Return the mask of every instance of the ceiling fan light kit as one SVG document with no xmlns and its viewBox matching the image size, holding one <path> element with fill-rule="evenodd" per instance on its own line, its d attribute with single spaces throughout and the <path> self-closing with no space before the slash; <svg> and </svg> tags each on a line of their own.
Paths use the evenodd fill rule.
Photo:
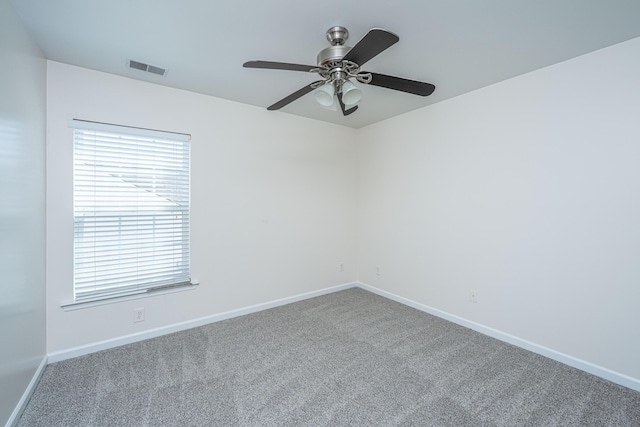
<svg viewBox="0 0 640 427">
<path fill-rule="evenodd" d="M 314 96 L 317 102 L 322 106 L 333 111 L 337 111 L 337 105 L 340 104 L 335 86 L 340 83 L 330 82 L 323 84 L 314 90 Z M 347 108 L 354 107 L 359 102 L 362 97 L 362 91 L 348 80 L 347 80 L 342 83 L 340 90 L 342 101 Z"/>
<path fill-rule="evenodd" d="M 355 111 L 362 97 L 362 92 L 352 81 L 382 87 L 421 96 L 428 96 L 435 90 L 435 86 L 429 83 L 374 73 L 361 71 L 361 66 L 400 40 L 394 33 L 381 29 L 371 29 L 353 48 L 345 44 L 349 36 L 347 29 L 338 25 L 327 30 L 326 35 L 331 46 L 324 49 L 317 55 L 317 66 L 265 61 L 249 61 L 242 65 L 247 68 L 277 69 L 317 73 L 322 79 L 306 86 L 268 107 L 267 110 L 278 110 L 299 98 L 312 91 L 317 102 L 323 107 L 334 110 L 340 105 L 343 115 L 347 116 Z"/>
</svg>

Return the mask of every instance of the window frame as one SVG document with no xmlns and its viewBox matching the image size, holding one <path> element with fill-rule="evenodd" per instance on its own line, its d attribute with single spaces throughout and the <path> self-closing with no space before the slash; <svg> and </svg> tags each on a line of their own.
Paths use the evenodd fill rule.
<svg viewBox="0 0 640 427">
<path fill-rule="evenodd" d="M 191 281 L 191 231 L 190 227 L 191 203 L 191 147 L 189 134 L 170 132 L 76 119 L 68 121 L 73 131 L 73 285 L 73 301 L 62 306 L 65 310 L 108 303 L 163 293 L 192 289 L 198 284 Z M 135 254 L 122 258 L 135 264 L 135 272 L 128 276 L 122 272 L 125 268 L 108 266 L 108 273 L 104 273 L 106 263 L 93 270 L 104 270 L 95 277 L 123 275 L 122 283 L 105 286 L 88 285 L 84 278 L 79 278 L 79 254 L 87 254 L 81 246 L 83 232 L 79 232 L 79 224 L 87 218 L 91 224 L 96 224 L 97 212 L 105 213 L 100 208 L 107 209 L 112 208 L 115 213 L 101 216 L 121 220 L 126 209 L 132 210 L 137 224 L 144 221 L 139 218 L 146 217 L 146 226 L 139 226 L 142 240 L 158 236 L 179 235 L 164 245 L 166 255 L 164 264 L 160 261 L 160 271 L 175 271 L 175 279 L 168 272 L 162 280 L 143 280 L 138 277 L 138 264 L 141 258 L 140 253 L 151 257 L 145 268 L 155 270 L 156 254 L 155 240 L 145 242 L 146 249 L 135 250 Z M 121 140 L 100 143 L 116 151 L 115 157 L 120 153 L 133 171 L 130 175 L 112 173 L 115 169 L 108 168 L 120 163 L 120 158 L 103 163 L 88 166 L 86 161 L 79 167 L 78 133 L 93 133 L 107 139 L 121 136 Z M 174 144 L 176 148 L 175 159 L 160 159 L 176 169 L 159 177 L 155 176 L 155 165 L 152 180 L 152 190 L 143 186 L 144 178 L 149 188 L 149 168 L 158 161 L 155 150 L 148 150 L 149 155 L 139 154 L 141 141 L 154 147 L 165 148 L 157 144 Z M 117 193 L 100 193 L 108 195 L 100 199 L 95 196 L 93 202 L 81 204 L 79 194 L 85 194 L 75 188 L 79 185 L 78 170 L 85 172 L 92 167 L 98 169 L 106 168 L 107 172 L 95 172 L 92 179 L 99 191 L 106 191 L 99 185 L 104 185 L 110 190 L 118 188 Z M 109 226 L 108 231 L 120 242 L 123 234 L 122 227 Z M 104 253 L 99 242 L 95 244 L 94 263 L 98 263 L 97 258 L 103 259 Z M 163 218 L 166 231 L 156 233 L 155 217 Z M 91 203 L 100 207 L 93 206 L 93 215 L 85 213 L 80 216 L 78 205 L 91 210 Z M 95 241 L 105 238 L 98 227 L 94 227 Z M 137 233 L 128 240 L 135 245 L 141 245 Z M 135 277 L 137 281 L 126 284 L 126 277 Z M 128 195 L 137 201 L 126 203 Z M 146 204 L 147 211 L 141 210 L 141 204 Z M 130 154 L 133 146 L 137 147 L 134 154 Z M 107 181 L 117 182 L 118 187 L 114 186 Z M 150 226 L 149 220 L 152 216 L 154 225 Z M 83 179 L 82 184 L 87 188 L 87 181 Z M 144 196 L 145 202 L 138 201 Z M 122 195 L 123 199 L 114 200 Z M 172 270 L 169 264 L 175 265 Z"/>
</svg>

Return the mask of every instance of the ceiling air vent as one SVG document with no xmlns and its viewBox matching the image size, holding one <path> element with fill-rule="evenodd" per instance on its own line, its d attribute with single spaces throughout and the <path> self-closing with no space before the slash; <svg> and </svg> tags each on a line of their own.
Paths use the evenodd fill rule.
<svg viewBox="0 0 640 427">
<path fill-rule="evenodd" d="M 132 60 L 129 60 L 129 67 L 135 69 L 143 71 L 162 76 L 165 76 L 167 72 L 167 69 Z"/>
<path fill-rule="evenodd" d="M 166 72 L 166 69 L 158 67 L 151 65 L 149 65 L 147 69 L 147 72 L 152 73 L 159 75 L 164 76 Z"/>
</svg>

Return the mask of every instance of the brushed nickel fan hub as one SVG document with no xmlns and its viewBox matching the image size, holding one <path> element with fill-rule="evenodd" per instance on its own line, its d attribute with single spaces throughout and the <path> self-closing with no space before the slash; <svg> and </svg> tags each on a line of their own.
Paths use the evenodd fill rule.
<svg viewBox="0 0 640 427">
<path fill-rule="evenodd" d="M 336 45 L 323 49 L 317 56 L 317 66 L 324 66 L 333 61 L 339 61 L 348 53 L 351 48 L 350 46 L 342 45 Z"/>
</svg>

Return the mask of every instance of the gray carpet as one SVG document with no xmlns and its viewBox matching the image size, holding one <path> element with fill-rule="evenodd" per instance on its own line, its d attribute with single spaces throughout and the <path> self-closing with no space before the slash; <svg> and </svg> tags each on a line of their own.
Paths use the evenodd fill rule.
<svg viewBox="0 0 640 427">
<path fill-rule="evenodd" d="M 17 426 L 329 426 L 352 425 L 410 426 L 536 426 L 547 425 L 640 426 L 640 394 L 591 375 L 359 289 L 355 288 L 249 315 L 49 365 Z"/>
</svg>

